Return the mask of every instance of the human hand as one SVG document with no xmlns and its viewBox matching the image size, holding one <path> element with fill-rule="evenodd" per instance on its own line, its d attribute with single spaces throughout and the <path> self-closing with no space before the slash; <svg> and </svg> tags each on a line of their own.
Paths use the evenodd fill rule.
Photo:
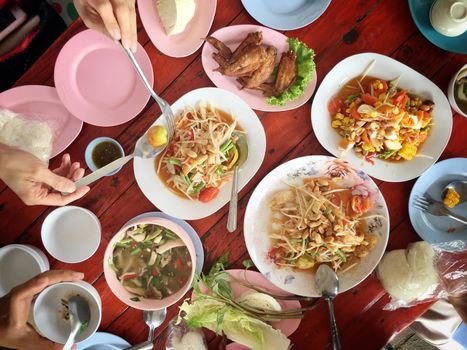
<svg viewBox="0 0 467 350">
<path fill-rule="evenodd" d="M 83 177 L 84 171 L 78 162 L 71 163 L 70 156 L 67 154 L 63 155 L 60 167 L 52 171 L 40 160 L 29 153 L 10 147 L 4 145 L 0 145 L 0 177 L 21 199 L 27 205 L 47 205 L 62 206 L 80 198 L 89 191 L 89 187 L 85 186 L 77 190 L 74 182 Z M 61 192 L 71 193 L 68 195 L 62 195 Z"/>
<path fill-rule="evenodd" d="M 135 0 L 73 0 L 77 11 L 87 27 L 101 32 L 108 35 L 115 40 L 121 40 L 124 47 L 136 52 L 137 46 L 137 34 L 136 21 Z"/>
<path fill-rule="evenodd" d="M 27 323 L 33 298 L 45 288 L 50 285 L 65 281 L 74 281 L 82 279 L 84 275 L 83 273 L 63 270 L 51 270 L 43 273 L 24 283 L 12 289 L 12 291 L 4 297 L 0 299 L 0 346 L 16 349 L 25 350 L 41 350 L 62 349 L 63 345 L 57 344 L 42 337 Z"/>
</svg>

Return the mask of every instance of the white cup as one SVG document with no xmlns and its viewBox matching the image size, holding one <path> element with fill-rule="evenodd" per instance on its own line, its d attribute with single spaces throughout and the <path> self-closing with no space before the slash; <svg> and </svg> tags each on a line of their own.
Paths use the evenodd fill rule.
<svg viewBox="0 0 467 350">
<path fill-rule="evenodd" d="M 9 293 L 11 289 L 25 282 L 39 274 L 48 270 L 49 270 L 49 262 L 45 254 L 39 249 L 33 246 L 20 244 L 12 244 L 4 247 L 0 248 L 0 297 L 1 297 Z"/>
<path fill-rule="evenodd" d="M 462 35 L 467 29 L 467 0 L 436 0 L 433 4 L 430 11 L 430 21 L 434 29 L 445 36 L 452 37 Z"/>
</svg>

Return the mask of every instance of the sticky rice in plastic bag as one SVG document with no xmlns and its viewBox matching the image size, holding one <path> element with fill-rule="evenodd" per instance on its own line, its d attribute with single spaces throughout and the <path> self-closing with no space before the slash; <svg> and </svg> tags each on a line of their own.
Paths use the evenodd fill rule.
<svg viewBox="0 0 467 350">
<path fill-rule="evenodd" d="M 384 288 L 391 295 L 391 302 L 383 308 L 387 310 L 393 310 L 403 307 L 409 307 L 417 304 L 467 292 L 467 278 L 466 241 L 455 241 L 433 245 L 421 241 L 409 245 L 407 249 L 400 249 L 387 252 L 383 257 L 377 268 L 377 275 Z"/>
<path fill-rule="evenodd" d="M 46 163 L 49 161 L 52 152 L 53 138 L 53 132 L 46 122 L 38 120 L 30 120 L 26 119 L 20 115 L 9 110 L 4 109 L 0 109 L 0 143 L 17 148 L 30 153 Z"/>
</svg>

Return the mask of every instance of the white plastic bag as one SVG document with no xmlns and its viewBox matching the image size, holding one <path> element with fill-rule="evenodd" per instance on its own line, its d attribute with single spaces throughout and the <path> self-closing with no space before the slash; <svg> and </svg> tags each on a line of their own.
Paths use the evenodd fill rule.
<svg viewBox="0 0 467 350">
<path fill-rule="evenodd" d="M 47 164 L 51 156 L 54 136 L 51 127 L 37 115 L 25 117 L 6 109 L 0 109 L 0 143 L 23 150 L 32 154 Z"/>
</svg>

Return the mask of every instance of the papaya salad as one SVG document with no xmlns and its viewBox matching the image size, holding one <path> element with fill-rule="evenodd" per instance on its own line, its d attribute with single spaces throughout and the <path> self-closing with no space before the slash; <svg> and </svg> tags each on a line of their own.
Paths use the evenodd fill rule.
<svg viewBox="0 0 467 350">
<path fill-rule="evenodd" d="M 344 272 L 356 266 L 359 260 L 368 254 L 373 248 L 377 242 L 377 236 L 369 232 L 366 219 L 376 216 L 365 215 L 372 207 L 371 199 L 367 193 L 362 193 L 356 188 L 351 188 L 339 185 L 333 179 L 321 178 L 304 178 L 303 185 L 297 186 L 290 185 L 287 189 L 275 192 L 270 201 L 271 217 L 268 231 L 271 242 L 271 248 L 269 252 L 269 257 L 278 267 L 289 267 L 299 270 L 311 270 L 324 263 L 329 265 L 336 271 Z"/>
<path fill-rule="evenodd" d="M 227 113 L 208 104 L 201 103 L 194 107 L 188 107 L 177 116 L 174 135 L 164 153 L 156 159 L 156 172 L 165 184 L 176 193 L 191 200 L 198 200 L 202 202 L 208 202 L 212 200 L 218 195 L 220 187 L 231 179 L 233 174 L 233 168 L 239 158 L 239 153 L 236 143 L 240 134 L 244 132 L 238 124 L 235 118 Z"/>
<path fill-rule="evenodd" d="M 371 77 L 360 76 L 348 82 L 330 102 L 328 108 L 331 115 L 331 125 L 342 137 L 339 147 L 343 153 L 353 149 L 358 156 L 373 164 L 375 158 L 390 161 L 398 161 L 411 160 L 415 157 L 424 155 L 417 154 L 430 133 L 432 125 L 432 112 L 435 104 L 429 100 L 423 100 L 418 96 L 409 94 L 406 90 L 397 87 L 399 78 L 392 81 Z"/>
</svg>

